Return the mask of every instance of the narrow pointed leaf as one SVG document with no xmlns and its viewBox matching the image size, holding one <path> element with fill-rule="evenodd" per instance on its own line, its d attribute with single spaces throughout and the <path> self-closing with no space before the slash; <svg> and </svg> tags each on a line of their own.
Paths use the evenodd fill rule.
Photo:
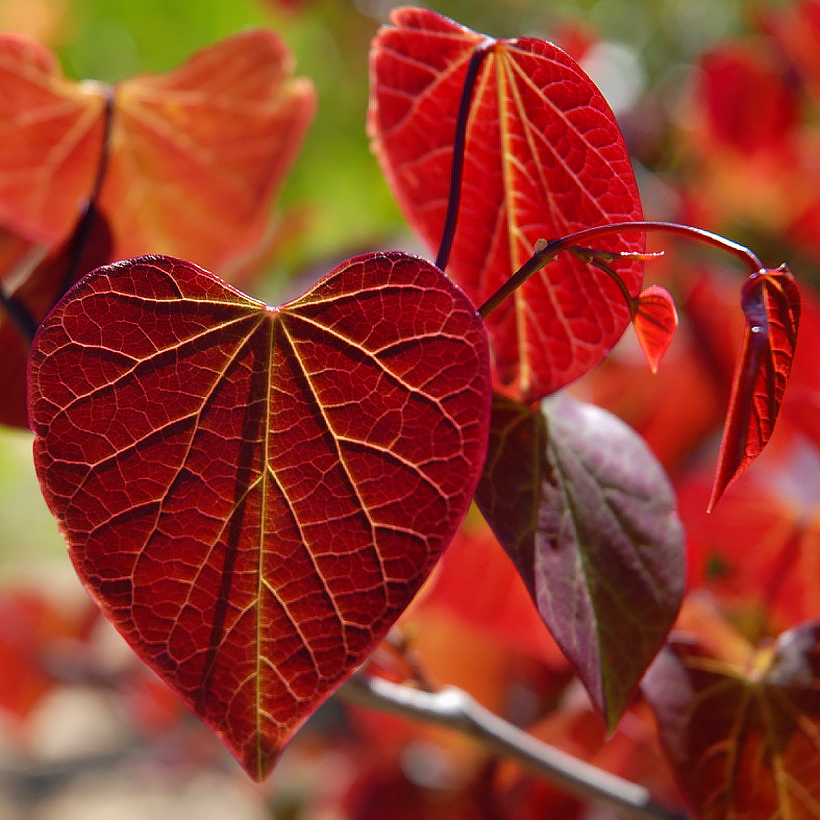
<svg viewBox="0 0 820 820">
<path fill-rule="evenodd" d="M 820 691 L 820 625 L 813 621 L 783 634 L 774 645 L 749 654 L 746 664 L 739 665 L 716 656 L 695 637 L 683 636 L 671 642 L 651 667 L 642 686 L 656 714 L 661 737 L 681 787 L 699 818 L 714 820 L 730 817 L 740 820 L 816 819 L 820 802 Z"/>
<path fill-rule="evenodd" d="M 550 43 L 530 38 L 491 41 L 431 11 L 403 7 L 393 12 L 392 24 L 378 32 L 370 51 L 371 94 L 368 124 L 374 150 L 405 218 L 434 252 L 443 234 L 459 102 L 470 58 L 479 46 L 488 51 L 479 69 L 467 128 L 461 206 L 448 270 L 478 306 L 494 293 L 532 254 L 537 240 L 557 238 L 587 226 L 641 218 L 641 207 L 627 151 L 613 114 L 595 86 L 571 57 Z M 616 283 L 584 262 L 565 254 L 531 279 L 487 318 L 497 380 L 526 401 L 536 400 L 588 371 L 608 352 L 630 323 L 629 309 Z M 638 258 L 622 260 L 618 272 L 633 298 L 640 291 L 643 263 Z M 602 250 L 643 251 L 643 237 L 635 234 L 601 240 Z"/>
<path fill-rule="evenodd" d="M 77 284 L 38 329 L 30 364 L 30 409 L 37 471 L 49 506 L 59 520 L 77 571 L 108 617 L 136 650 L 220 736 L 253 778 L 265 777 L 287 740 L 316 707 L 368 656 L 415 593 L 450 540 L 470 502 L 485 454 L 490 399 L 486 332 L 470 301 L 441 272 L 422 260 L 398 253 L 369 255 L 344 263 L 299 299 L 275 309 L 251 299 L 192 264 L 165 257 L 146 257 L 99 269 Z"/>
<path fill-rule="evenodd" d="M 576 668 L 594 703 L 611 729 L 617 722 L 646 667 L 659 649 L 676 616 L 683 593 L 684 575 L 682 534 L 670 485 L 658 463 L 639 436 L 607 411 L 560 395 L 533 409 L 501 397 L 494 398 L 487 463 L 475 497 L 479 507 L 518 568 L 545 623 Z"/>
<path fill-rule="evenodd" d="M 666 289 L 656 285 L 652 285 L 640 294 L 633 322 L 633 326 L 642 349 L 653 373 L 657 371 L 660 361 L 668 348 L 678 324 L 677 312 L 673 298 Z"/>
<path fill-rule="evenodd" d="M 743 289 L 741 301 L 747 325 L 737 363 L 709 509 L 713 508 L 726 488 L 757 458 L 771 437 L 791 370 L 796 345 L 801 303 L 799 290 L 790 271 L 783 265 L 780 269 L 761 271 L 748 279 Z"/>
</svg>

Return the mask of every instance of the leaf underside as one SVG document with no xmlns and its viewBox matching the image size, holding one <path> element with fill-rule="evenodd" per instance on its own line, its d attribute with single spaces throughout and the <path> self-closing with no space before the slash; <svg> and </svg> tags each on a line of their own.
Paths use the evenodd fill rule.
<svg viewBox="0 0 820 820">
<path fill-rule="evenodd" d="M 782 635 L 773 646 L 751 654 L 743 667 L 716 656 L 696 638 L 682 635 L 671 642 L 652 666 L 642 686 L 656 714 L 661 738 L 682 790 L 699 817 L 710 820 L 732 817 L 741 820 L 816 819 L 820 802 L 820 692 L 816 683 L 820 678 L 820 625 L 812 621 Z"/>
<path fill-rule="evenodd" d="M 76 570 L 104 611 L 141 657 L 214 729 L 252 777 L 262 779 L 299 725 L 365 659 L 412 597 L 449 541 L 469 505 L 485 453 L 490 398 L 486 333 L 474 309 L 460 291 L 430 263 L 402 254 L 372 254 L 342 264 L 301 298 L 275 309 L 255 301 L 190 263 L 165 257 L 145 257 L 100 269 L 82 280 L 44 321 L 35 338 L 30 365 L 30 415 L 35 435 L 35 462 L 46 500 L 62 526 Z"/>
</svg>

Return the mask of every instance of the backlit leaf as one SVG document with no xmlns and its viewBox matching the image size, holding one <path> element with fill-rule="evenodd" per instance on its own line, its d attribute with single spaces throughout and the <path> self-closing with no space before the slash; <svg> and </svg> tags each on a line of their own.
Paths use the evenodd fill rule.
<svg viewBox="0 0 820 820">
<path fill-rule="evenodd" d="M 142 75 L 117 85 L 109 164 L 100 199 L 101 207 L 111 221 L 118 258 L 147 253 L 170 253 L 209 267 L 224 268 L 232 258 L 258 242 L 270 217 L 270 201 L 295 156 L 314 111 L 315 97 L 310 81 L 290 78 L 294 60 L 279 37 L 269 30 L 245 32 L 198 52 L 179 68 L 165 75 Z"/>
<path fill-rule="evenodd" d="M 791 370 L 796 344 L 801 304 L 799 290 L 790 271 L 784 266 L 778 269 L 761 271 L 748 279 L 743 289 L 741 302 L 747 325 L 737 364 L 720 451 L 718 467 L 709 507 L 713 508 L 726 488 L 742 473 L 761 452 L 771 436 Z"/>
<path fill-rule="evenodd" d="M 0 33 L 0 201 L 0 225 L 30 240 L 52 244 L 61 241 L 70 233 L 91 191 L 103 142 L 104 88 L 93 83 L 73 83 L 65 79 L 53 54 L 34 40 L 22 36 Z"/>
<path fill-rule="evenodd" d="M 671 341 L 678 324 L 677 312 L 673 298 L 665 288 L 653 284 L 638 296 L 636 311 L 632 322 L 639 342 L 653 372 L 657 371 L 659 364 Z"/>
<path fill-rule="evenodd" d="M 478 73 L 467 131 L 461 205 L 448 271 L 479 306 L 531 256 L 537 240 L 557 238 L 587 226 L 641 218 L 641 207 L 626 148 L 613 115 L 599 91 L 572 58 L 552 44 L 531 38 L 491 41 L 431 11 L 405 8 L 392 12 L 393 25 L 380 30 L 371 49 L 371 96 L 368 122 L 373 148 L 405 218 L 433 250 L 438 247 L 445 221 L 458 106 L 470 58 L 479 46 L 488 50 Z M 487 319 L 498 382 L 526 401 L 536 400 L 581 375 L 603 358 L 630 323 L 629 308 L 615 282 L 582 261 L 565 254 L 526 283 Z M 637 297 L 642 279 L 642 260 L 624 260 L 618 271 L 630 294 Z M 641 235 L 601 239 L 602 251 L 643 251 Z"/>
<path fill-rule="evenodd" d="M 314 94 L 309 81 L 289 78 L 293 59 L 277 36 L 271 31 L 248 31 L 204 49 L 170 74 L 137 76 L 112 87 L 92 82 L 75 83 L 64 78 L 52 54 L 32 40 L 8 34 L 0 39 L 0 224 L 27 238 L 52 244 L 62 241 L 70 233 L 92 191 L 103 150 L 106 100 L 112 107 L 105 176 L 99 204 L 111 227 L 115 242 L 114 259 L 149 252 L 173 253 L 209 266 L 219 267 L 260 240 L 272 197 L 295 154 L 314 110 Z"/>
<path fill-rule="evenodd" d="M 683 635 L 666 647 L 648 672 L 642 688 L 655 709 L 661 737 L 682 790 L 700 818 L 714 820 L 730 817 L 740 820 L 760 820 L 817 818 L 820 802 L 820 694 L 820 624 L 811 622 L 781 635 L 774 645 L 750 652 L 743 666 L 715 655 L 695 637 Z"/>
<path fill-rule="evenodd" d="M 80 281 L 38 329 L 30 362 L 30 416 L 35 435 L 35 462 L 48 504 L 59 520 L 77 571 L 110 619 L 135 649 L 219 735 L 253 777 L 265 777 L 287 740 L 315 708 L 368 656 L 415 593 L 450 540 L 470 502 L 485 454 L 490 398 L 486 332 L 472 305 L 449 279 L 424 260 L 395 253 L 367 255 L 343 264 L 300 298 L 275 309 L 251 299 L 192 264 L 165 257 L 146 257 L 99 269 Z"/>
<path fill-rule="evenodd" d="M 494 399 L 487 461 L 475 500 L 521 574 L 542 617 L 558 643 L 575 666 L 594 703 L 611 729 L 620 717 L 644 670 L 660 647 L 675 618 L 682 597 L 684 578 L 682 534 L 670 485 L 657 461 L 637 434 L 613 416 L 597 407 L 562 396 L 542 402 L 538 410 L 498 397 Z"/>
</svg>

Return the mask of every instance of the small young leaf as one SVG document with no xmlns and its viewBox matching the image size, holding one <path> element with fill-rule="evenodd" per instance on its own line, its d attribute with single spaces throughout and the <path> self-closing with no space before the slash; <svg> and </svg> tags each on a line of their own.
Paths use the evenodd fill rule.
<svg viewBox="0 0 820 820">
<path fill-rule="evenodd" d="M 442 237 L 449 194 L 459 102 L 470 59 L 478 46 L 488 49 L 477 76 L 467 129 L 461 204 L 448 271 L 479 306 L 531 257 L 538 239 L 555 239 L 585 227 L 641 218 L 641 206 L 627 150 L 612 111 L 592 81 L 569 55 L 550 43 L 531 38 L 493 41 L 431 11 L 406 7 L 392 12 L 393 25 L 380 30 L 371 48 L 371 94 L 368 126 L 374 151 L 405 218 L 430 247 L 436 249 Z M 497 379 L 525 402 L 537 400 L 587 372 L 605 356 L 629 325 L 630 311 L 617 284 L 582 261 L 565 254 L 530 279 L 487 318 Z M 618 271 L 631 297 L 638 296 L 644 267 L 640 258 L 624 259 Z M 643 251 L 641 235 L 602 238 L 602 251 Z"/>
<path fill-rule="evenodd" d="M 761 271 L 748 279 L 742 291 L 741 303 L 747 324 L 744 338 L 738 358 L 709 509 L 713 508 L 724 491 L 751 463 L 762 451 L 771 436 L 789 376 L 796 345 L 801 303 L 799 290 L 790 271 L 783 266 L 777 269 Z"/>
<path fill-rule="evenodd" d="M 652 285 L 641 293 L 637 301 L 637 306 L 633 321 L 633 326 L 642 349 L 653 373 L 657 371 L 659 364 L 671 341 L 678 324 L 677 312 L 673 298 L 666 289 L 657 285 Z"/>
<path fill-rule="evenodd" d="M 820 743 L 820 693 L 816 684 L 820 677 L 820 625 L 814 621 L 782 634 L 774 645 L 751 653 L 742 666 L 716 656 L 694 636 L 673 640 L 652 665 L 641 687 L 654 708 L 662 739 L 682 790 L 700 819 L 717 820 L 728 817 L 750 820 L 773 820 L 777 818 L 815 818 L 820 800 Z"/>
<path fill-rule="evenodd" d="M 255 301 L 189 262 L 150 256 L 98 269 L 80 281 L 46 318 L 36 334 L 29 369 L 30 418 L 35 435 L 35 463 L 46 500 L 65 534 L 76 570 L 105 613 L 142 658 L 213 728 L 253 778 L 263 778 L 295 730 L 368 656 L 415 594 L 456 530 L 471 500 L 486 452 L 490 394 L 486 330 L 471 303 L 445 275 L 424 260 L 395 253 L 366 255 L 344 263 L 303 296 L 276 309 Z"/>
<path fill-rule="evenodd" d="M 661 468 L 639 436 L 607 411 L 560 395 L 534 410 L 501 397 L 494 398 L 487 462 L 476 496 L 477 503 L 522 576 L 548 628 L 576 668 L 594 704 L 611 728 L 619 720 L 642 674 L 661 645 L 677 614 L 684 587 L 683 542 L 671 488 Z"/>
</svg>

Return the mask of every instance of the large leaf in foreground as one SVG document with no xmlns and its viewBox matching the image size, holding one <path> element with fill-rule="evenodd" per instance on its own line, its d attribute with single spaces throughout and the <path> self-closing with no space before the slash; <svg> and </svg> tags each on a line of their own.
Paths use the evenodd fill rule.
<svg viewBox="0 0 820 820">
<path fill-rule="evenodd" d="M 641 208 L 628 153 L 613 114 L 597 88 L 572 58 L 552 44 L 532 38 L 493 41 L 431 11 L 403 7 L 392 13 L 392 26 L 381 29 L 372 44 L 369 130 L 374 150 L 405 218 L 433 250 L 438 246 L 444 229 L 459 101 L 471 58 L 477 47 L 488 50 L 478 72 L 467 130 L 461 206 L 448 271 L 479 306 L 532 255 L 536 241 L 564 236 L 584 227 L 641 218 Z M 526 401 L 538 399 L 583 374 L 604 357 L 630 323 L 629 309 L 618 286 L 608 276 L 566 253 L 527 282 L 487 319 L 498 379 Z M 643 262 L 625 259 L 618 271 L 632 297 L 639 295 Z M 641 235 L 601 238 L 599 248 L 614 251 L 642 251 Z"/>
<path fill-rule="evenodd" d="M 61 523 L 76 569 L 102 608 L 138 653 L 211 725 L 253 777 L 263 778 L 296 728 L 369 654 L 413 596 L 449 542 L 472 497 L 485 453 L 490 399 L 486 332 L 470 301 L 440 271 L 422 260 L 398 253 L 370 255 L 346 262 L 299 299 L 275 309 L 257 302 L 189 263 L 152 256 L 99 269 L 78 283 L 42 323 L 35 340 L 30 366 L 30 416 L 35 435 L 35 462 L 47 502 Z"/>
<path fill-rule="evenodd" d="M 559 645 L 574 664 L 595 705 L 611 728 L 619 719 L 644 670 L 656 654 L 673 623 L 682 598 L 684 579 L 682 534 L 670 485 L 658 463 L 638 434 L 601 408 L 561 396 L 544 401 L 536 410 L 500 397 L 494 399 L 487 462 L 476 496 L 477 503 L 522 576 L 541 615 Z"/>
<path fill-rule="evenodd" d="M 726 488 L 757 458 L 771 437 L 791 371 L 796 346 L 801 306 L 800 294 L 792 274 L 785 265 L 775 270 L 763 270 L 749 277 L 743 288 L 741 302 L 746 319 L 746 330 L 736 366 L 728 412 L 721 445 L 718 466 L 709 507 L 713 508 Z"/>
<path fill-rule="evenodd" d="M 740 820 L 816 819 L 820 802 L 820 673 L 820 624 L 811 622 L 781 635 L 773 646 L 749 652 L 744 664 L 720 657 L 694 637 L 683 636 L 671 642 L 652 666 L 642 686 L 655 711 L 661 736 L 681 787 L 701 819 L 714 820 L 730 817 Z"/>
</svg>

